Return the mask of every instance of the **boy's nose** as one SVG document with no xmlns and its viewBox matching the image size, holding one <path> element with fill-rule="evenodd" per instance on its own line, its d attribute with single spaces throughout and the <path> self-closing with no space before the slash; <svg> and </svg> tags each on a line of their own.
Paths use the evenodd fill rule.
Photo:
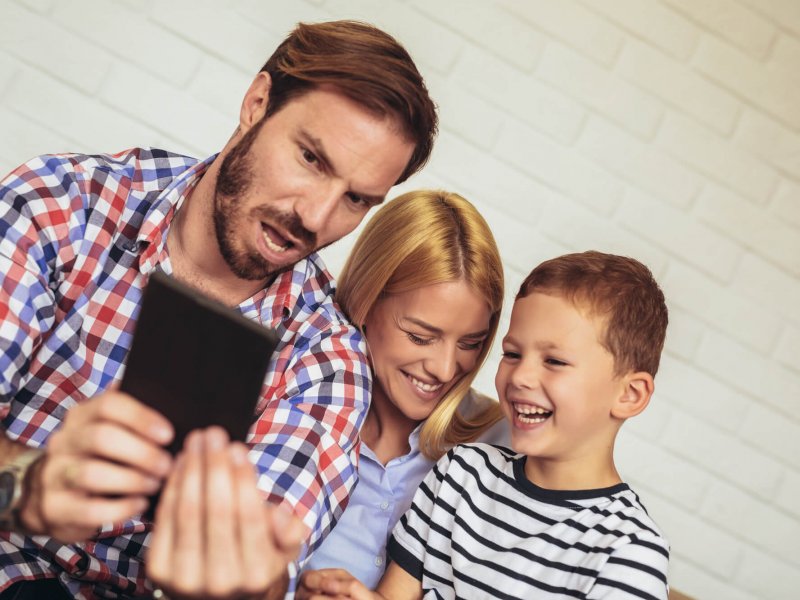
<svg viewBox="0 0 800 600">
<path fill-rule="evenodd" d="M 539 373 L 538 368 L 534 365 L 521 361 L 511 372 L 510 380 L 513 386 L 520 388 L 533 389 L 538 386 L 539 378 Z"/>
</svg>

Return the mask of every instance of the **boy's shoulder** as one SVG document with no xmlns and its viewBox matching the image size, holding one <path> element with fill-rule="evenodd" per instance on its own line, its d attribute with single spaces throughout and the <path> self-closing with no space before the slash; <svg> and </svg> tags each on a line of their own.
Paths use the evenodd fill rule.
<svg viewBox="0 0 800 600">
<path fill-rule="evenodd" d="M 501 445 L 482 442 L 472 442 L 456 445 L 447 453 L 446 458 L 451 461 L 456 457 L 461 457 L 466 460 L 482 460 L 488 463 L 495 464 L 503 464 L 510 463 L 522 456 L 509 448 Z"/>
<path fill-rule="evenodd" d="M 649 513 L 636 492 L 628 484 L 623 484 L 624 489 L 612 496 L 609 503 L 603 510 L 609 515 L 608 523 L 613 522 L 618 533 L 626 537 L 641 540 L 649 540 L 667 549 L 669 545 L 661 530 Z"/>
<path fill-rule="evenodd" d="M 489 485 L 491 481 L 499 479 L 510 481 L 514 479 L 515 463 L 522 456 L 503 446 L 479 442 L 454 445 L 439 461 L 434 468 L 441 478 L 446 474 L 448 478 L 460 480 L 471 480 Z"/>
</svg>

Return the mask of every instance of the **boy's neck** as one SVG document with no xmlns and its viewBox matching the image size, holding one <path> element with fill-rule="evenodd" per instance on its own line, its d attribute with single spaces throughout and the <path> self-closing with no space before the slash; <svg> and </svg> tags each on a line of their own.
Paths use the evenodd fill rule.
<svg viewBox="0 0 800 600">
<path fill-rule="evenodd" d="M 602 489 L 623 483 L 615 467 L 612 456 L 606 456 L 567 460 L 561 460 L 528 456 L 525 462 L 525 474 L 527 479 L 539 487 L 550 490 L 561 490 L 572 491 Z"/>
</svg>

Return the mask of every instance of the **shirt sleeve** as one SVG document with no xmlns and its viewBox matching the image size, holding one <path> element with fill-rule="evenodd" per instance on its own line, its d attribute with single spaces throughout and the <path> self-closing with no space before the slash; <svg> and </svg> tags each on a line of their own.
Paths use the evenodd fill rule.
<svg viewBox="0 0 800 600">
<path fill-rule="evenodd" d="M 43 334 L 51 328 L 54 320 L 54 293 L 49 285 L 55 278 L 56 263 L 62 258 L 57 242 L 59 234 L 69 237 L 68 196 L 66 186 L 54 171 L 52 163 L 59 161 L 52 157 L 39 157 L 16 169 L 0 183 L 0 418 L 8 413 L 10 400 L 18 391 L 30 366 L 31 357 L 41 342 Z"/>
<path fill-rule="evenodd" d="M 339 321 L 309 338 L 300 335 L 291 343 L 292 357 L 285 366 L 279 357 L 276 367 L 282 373 L 283 383 L 277 395 L 269 399 L 251 432 L 250 442 L 259 476 L 259 486 L 271 501 L 287 503 L 312 531 L 299 559 L 300 566 L 319 545 L 341 515 L 357 480 L 357 449 L 358 433 L 369 406 L 371 374 L 361 333 L 348 324 Z"/>
<path fill-rule="evenodd" d="M 452 449 L 436 463 L 420 485 L 413 499 L 411 506 L 401 518 L 393 530 L 387 546 L 387 552 L 391 560 L 396 563 L 407 572 L 422 582 L 424 562 L 429 544 L 429 538 L 433 529 L 437 528 L 436 524 L 432 522 L 436 500 L 456 449 Z"/>
<path fill-rule="evenodd" d="M 640 537 L 634 536 L 625 544 L 615 549 L 598 574 L 595 584 L 586 597 L 591 600 L 667 600 L 668 596 L 667 578 L 669 550 L 666 540 L 660 537 L 644 534 Z"/>
</svg>

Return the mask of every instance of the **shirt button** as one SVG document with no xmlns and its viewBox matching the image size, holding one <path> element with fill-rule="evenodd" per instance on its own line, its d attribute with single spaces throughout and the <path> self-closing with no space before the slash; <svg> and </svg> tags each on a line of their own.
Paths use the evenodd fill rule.
<svg viewBox="0 0 800 600">
<path fill-rule="evenodd" d="M 379 567 L 383 565 L 384 559 L 380 556 L 376 556 L 374 562 L 375 565 Z"/>
<path fill-rule="evenodd" d="M 389 505 L 389 503 L 388 501 L 383 501 L 380 505 L 380 507 L 383 511 L 384 510 L 388 509 Z"/>
</svg>

